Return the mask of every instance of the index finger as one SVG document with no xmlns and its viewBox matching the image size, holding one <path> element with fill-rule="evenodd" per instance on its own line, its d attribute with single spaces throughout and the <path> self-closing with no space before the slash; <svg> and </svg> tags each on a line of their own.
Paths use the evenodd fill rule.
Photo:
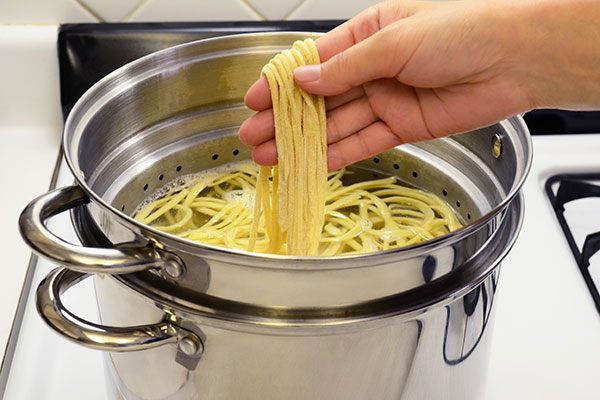
<svg viewBox="0 0 600 400">
<path fill-rule="evenodd" d="M 320 61 L 323 62 L 370 36 L 382 28 L 382 23 L 390 23 L 391 19 L 395 19 L 394 12 L 390 13 L 384 12 L 385 5 L 376 5 L 369 8 L 315 40 L 315 44 L 319 53 Z M 251 109 L 257 111 L 261 111 L 272 107 L 272 102 L 268 82 L 263 75 L 248 89 L 244 100 L 246 105 Z M 381 18 L 385 14 L 388 18 Z"/>
<path fill-rule="evenodd" d="M 265 76 L 261 76 L 248 90 L 244 98 L 245 105 L 253 110 L 258 111 L 262 111 L 272 107 L 272 101 L 268 82 Z"/>
</svg>

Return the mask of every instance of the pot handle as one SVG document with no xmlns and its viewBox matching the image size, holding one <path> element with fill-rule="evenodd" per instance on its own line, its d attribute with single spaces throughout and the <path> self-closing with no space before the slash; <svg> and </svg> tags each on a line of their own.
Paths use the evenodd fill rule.
<svg viewBox="0 0 600 400">
<path fill-rule="evenodd" d="M 97 248 L 74 245 L 59 238 L 47 229 L 45 221 L 53 216 L 75 207 L 89 202 L 89 198 L 78 185 L 59 188 L 40 196 L 32 201 L 22 212 L 19 219 L 20 234 L 35 253 L 50 260 L 54 263 L 69 269 L 86 273 L 96 273 L 119 274 L 136 272 L 153 268 L 162 268 L 170 278 L 173 274 L 167 272 L 176 271 L 183 271 L 183 263 L 177 256 L 161 250 L 149 247 L 131 248 Z"/>
<path fill-rule="evenodd" d="M 61 336 L 86 347 L 103 351 L 118 352 L 124 352 L 144 350 L 172 343 L 178 343 L 176 361 L 190 369 L 194 369 L 203 352 L 203 342 L 198 335 L 173 323 L 167 319 L 155 324 L 127 327 L 110 327 L 97 324 L 79 318 L 64 307 L 60 297 L 64 292 L 90 275 L 62 268 L 56 268 L 46 277 L 42 280 L 36 291 L 36 307 L 39 314 L 47 325 Z"/>
</svg>

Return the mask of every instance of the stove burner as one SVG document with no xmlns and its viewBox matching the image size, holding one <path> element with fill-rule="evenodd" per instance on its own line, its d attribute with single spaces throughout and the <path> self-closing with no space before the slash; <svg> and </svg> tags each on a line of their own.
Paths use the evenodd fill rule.
<svg viewBox="0 0 600 400">
<path fill-rule="evenodd" d="M 571 229 L 564 215 L 565 210 L 564 205 L 569 202 L 580 199 L 592 197 L 600 197 L 600 186 L 595 184 L 590 183 L 587 181 L 600 181 L 600 173 L 593 174 L 563 174 L 552 176 L 546 181 L 545 188 L 558 220 L 585 281 L 598 311 L 600 314 L 600 294 L 597 286 L 590 273 L 590 258 L 600 250 L 600 231 L 588 234 L 583 245 L 581 251 L 577 246 Z M 555 195 L 553 188 L 558 183 L 558 188 Z"/>
</svg>

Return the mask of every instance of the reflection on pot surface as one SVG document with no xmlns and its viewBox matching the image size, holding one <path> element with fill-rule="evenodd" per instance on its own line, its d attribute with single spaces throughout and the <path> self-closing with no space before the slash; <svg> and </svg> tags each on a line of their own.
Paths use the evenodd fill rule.
<svg viewBox="0 0 600 400">
<path fill-rule="evenodd" d="M 487 327 L 490 322 L 492 307 L 497 286 L 497 273 L 491 275 L 489 279 L 477 287 L 462 298 L 462 302 L 455 302 L 446 307 L 447 313 L 447 322 L 445 327 L 444 344 L 444 361 L 450 365 L 458 364 L 468 358 L 476 348 L 483 337 Z"/>
<path fill-rule="evenodd" d="M 494 294 L 493 289 L 484 300 L 482 294 L 494 286 L 498 275 L 496 271 L 470 292 L 446 306 L 429 310 L 415 319 L 391 318 L 386 323 L 361 330 L 344 328 L 338 334 L 305 335 L 247 332 L 199 323 L 206 337 L 202 356 L 195 370 L 190 371 L 176 362 L 177 347 L 173 345 L 139 352 L 107 353 L 105 357 L 113 394 L 118 399 L 322 399 L 474 399 L 480 399 L 484 388 L 491 335 L 485 328 L 490 321 Z M 147 301 L 127 290 L 110 277 L 96 277 L 96 285 L 103 322 L 108 325 L 131 323 L 134 309 L 136 323 L 152 317 L 159 321 L 161 316 Z M 465 311 L 465 304 L 472 304 L 472 298 L 477 298 L 476 312 Z M 476 313 L 485 317 L 484 323 L 475 320 Z M 451 317 L 454 312 L 462 314 L 460 318 Z"/>
</svg>

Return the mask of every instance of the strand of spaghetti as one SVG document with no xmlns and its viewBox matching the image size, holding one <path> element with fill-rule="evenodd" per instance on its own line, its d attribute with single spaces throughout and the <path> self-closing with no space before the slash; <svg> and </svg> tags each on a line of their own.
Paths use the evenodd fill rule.
<svg viewBox="0 0 600 400">
<path fill-rule="evenodd" d="M 147 217 L 141 222 L 148 224 L 152 222 L 164 214 L 171 210 L 172 207 L 177 204 L 187 195 L 188 190 L 186 189 L 174 196 L 165 204 L 153 213 Z"/>
<path fill-rule="evenodd" d="M 337 190 L 327 193 L 326 197 L 328 202 L 333 198 L 339 197 L 344 194 L 350 192 L 358 190 L 364 190 L 373 189 L 383 185 L 396 182 L 396 177 L 389 177 L 389 178 L 360 182 L 347 186 L 345 186 Z"/>
<path fill-rule="evenodd" d="M 310 238 L 319 237 L 324 213 L 322 197 L 323 190 L 315 190 L 314 186 L 321 187 L 322 183 L 320 169 L 321 155 L 319 150 L 320 136 L 319 114 L 316 108 L 318 98 L 301 89 L 297 89 L 302 97 L 302 119 L 303 167 L 307 176 L 299 179 L 304 185 L 305 194 L 314 198 L 312 205 L 305 210 L 299 210 L 301 217 L 305 218 L 303 225 L 304 229 L 299 232 Z M 296 41 L 292 53 L 295 59 L 296 65 L 313 64 L 315 58 L 304 41 Z M 306 245 L 302 250 L 302 254 L 316 254 L 319 240 L 301 241 Z"/>
<path fill-rule="evenodd" d="M 292 94 L 288 100 L 290 111 L 292 129 L 290 133 L 293 141 L 293 151 L 295 154 L 295 163 L 290 166 L 290 176 L 294 177 L 290 192 L 291 197 L 288 201 L 287 215 L 290 222 L 290 228 L 288 232 L 287 240 L 288 254 L 299 255 L 306 255 L 304 247 L 310 238 L 306 235 L 302 235 L 302 229 L 308 223 L 304 207 L 310 200 L 310 194 L 306 192 L 307 160 L 307 144 L 303 132 L 307 128 L 303 126 L 303 102 L 300 90 L 296 88 L 293 78 L 293 71 L 297 65 L 289 49 L 281 54 L 288 60 L 283 65 L 286 74 L 286 78 L 283 83 L 289 90 Z"/>
<path fill-rule="evenodd" d="M 176 193 L 171 193 L 162 198 L 156 200 L 146 205 L 141 211 L 136 214 L 136 219 L 140 221 L 142 221 L 153 211 L 161 205 L 169 201 Z"/>
<path fill-rule="evenodd" d="M 325 100 L 323 96 L 319 96 L 311 95 L 316 113 L 316 120 L 314 136 L 315 162 L 314 170 L 316 173 L 316 186 L 320 188 L 316 193 L 316 198 L 314 202 L 319 208 L 314 207 L 314 213 L 315 221 L 313 225 L 313 235 L 318 238 L 322 226 L 324 222 L 325 207 L 326 199 L 328 170 L 327 169 L 327 145 L 326 122 Z M 319 64 L 320 60 L 319 53 L 313 40 L 306 40 L 298 47 L 305 52 L 305 57 L 313 56 L 307 63 L 314 64 Z M 311 249 L 312 254 L 317 251 L 318 247 Z"/>
<path fill-rule="evenodd" d="M 283 131 L 279 134 L 291 137 L 292 148 L 285 149 L 288 153 L 281 154 L 278 158 L 286 158 L 289 152 L 294 152 L 294 162 L 290 166 L 289 174 L 292 183 L 289 187 L 288 205 L 285 210 L 289 223 L 287 242 L 289 254 L 302 254 L 302 249 L 298 240 L 301 226 L 307 222 L 298 220 L 307 217 L 302 211 L 305 203 L 298 198 L 301 193 L 305 193 L 307 187 L 303 187 L 307 170 L 307 163 L 306 147 L 304 143 L 303 130 L 307 129 L 303 125 L 303 106 L 301 92 L 294 87 L 293 71 L 297 65 L 291 50 L 285 50 L 277 56 L 281 61 L 277 66 L 280 70 L 281 81 L 279 82 L 283 87 L 287 97 L 282 97 L 283 101 L 281 105 L 289 110 L 291 125 L 291 131 Z M 274 113 L 279 111 L 274 109 Z"/>
<path fill-rule="evenodd" d="M 210 182 L 211 180 L 209 179 L 205 179 L 196 184 L 190 191 L 186 198 L 185 197 L 184 204 L 186 206 L 190 206 L 194 200 L 206 187 Z"/>
<path fill-rule="evenodd" d="M 270 207 L 269 211 L 271 215 L 271 222 L 270 222 L 272 234 L 273 235 L 268 248 L 269 253 L 277 254 L 282 252 L 282 247 L 286 239 L 285 234 L 282 230 L 279 223 L 279 196 L 274 195 L 269 199 L 267 199 L 267 203 L 270 203 Z M 274 166 L 272 170 L 272 193 L 279 193 L 278 185 L 279 185 L 279 166 Z"/>
<path fill-rule="evenodd" d="M 189 222 L 192 217 L 193 212 L 190 208 L 183 205 L 176 204 L 178 205 L 174 205 L 172 209 L 179 211 L 183 211 L 184 215 L 180 220 L 173 223 L 167 226 L 155 225 L 155 228 L 159 229 L 166 232 L 172 232 L 176 230 L 181 228 Z"/>
<path fill-rule="evenodd" d="M 317 170 L 319 174 L 317 178 L 317 182 L 323 182 L 326 186 L 328 177 L 327 158 L 327 133 L 326 115 L 325 98 L 322 96 L 315 96 L 317 101 L 316 108 L 318 113 L 319 125 L 319 132 L 317 144 L 317 154 L 319 154 L 319 165 L 317 165 Z M 325 189 L 319 192 L 320 196 L 316 202 L 321 205 L 323 208 L 319 215 L 320 219 L 316 222 L 318 227 L 322 226 L 324 222 L 325 207 L 327 190 Z M 319 52 L 313 40 L 305 40 L 304 42 L 310 50 L 313 57 L 311 64 L 319 64 L 320 62 Z M 320 230 L 317 230 L 316 235 L 320 234 Z"/>
<path fill-rule="evenodd" d="M 265 187 L 268 182 L 267 173 L 262 171 L 264 169 L 268 169 L 268 167 L 261 167 L 261 171 L 259 173 L 259 177 L 256 188 L 254 205 L 253 218 L 252 224 L 250 232 L 250 238 L 247 250 L 251 252 L 254 251 L 258 230 L 258 226 L 260 218 L 261 213 L 262 197 L 268 193 Z M 266 217 L 267 220 L 270 217 Z M 269 225 L 267 222 L 267 228 Z"/>
</svg>

